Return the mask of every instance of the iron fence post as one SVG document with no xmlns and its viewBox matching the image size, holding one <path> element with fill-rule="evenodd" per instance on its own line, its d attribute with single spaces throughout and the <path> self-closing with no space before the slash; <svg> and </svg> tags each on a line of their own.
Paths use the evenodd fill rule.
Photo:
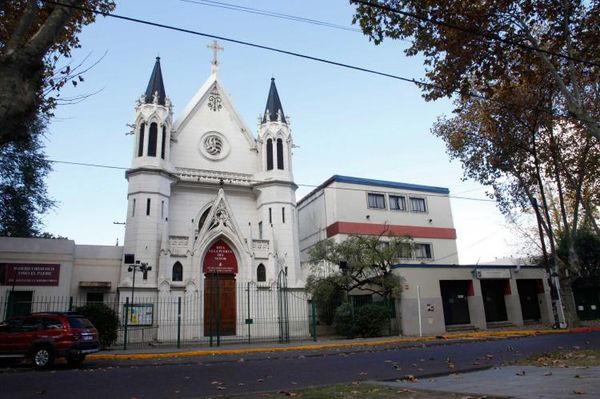
<svg viewBox="0 0 600 399">
<path fill-rule="evenodd" d="M 69 298 L 69 305 L 68 310 L 71 311 L 73 310 L 73 298 L 71 295 Z"/>
<path fill-rule="evenodd" d="M 130 298 L 126 297 L 125 306 L 125 316 L 124 331 L 124 335 L 123 350 L 127 350 L 128 330 L 129 309 L 129 299 Z"/>
<path fill-rule="evenodd" d="M 317 340 L 317 335 L 316 316 L 316 304 L 314 300 L 312 302 L 311 300 L 312 316 L 312 323 L 313 337 L 313 341 L 316 342 Z"/>
<path fill-rule="evenodd" d="M 177 348 L 181 348 L 181 297 L 178 297 L 177 317 Z"/>
</svg>

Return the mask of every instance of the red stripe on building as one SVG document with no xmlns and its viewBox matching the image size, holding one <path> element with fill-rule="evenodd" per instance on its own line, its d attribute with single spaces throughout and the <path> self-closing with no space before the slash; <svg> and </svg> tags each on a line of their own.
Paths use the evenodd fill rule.
<svg viewBox="0 0 600 399">
<path fill-rule="evenodd" d="M 328 238 L 338 234 L 376 235 L 387 234 L 393 234 L 399 236 L 403 236 L 407 235 L 416 238 L 456 239 L 456 230 L 452 228 L 428 227 L 378 224 L 349 222 L 335 222 L 327 227 L 326 231 Z"/>
</svg>

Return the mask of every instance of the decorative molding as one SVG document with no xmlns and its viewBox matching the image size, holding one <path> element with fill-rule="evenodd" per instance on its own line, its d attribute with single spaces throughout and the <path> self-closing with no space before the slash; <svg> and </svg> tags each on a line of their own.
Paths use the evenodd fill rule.
<svg viewBox="0 0 600 399">
<path fill-rule="evenodd" d="M 176 167 L 176 176 L 182 181 L 212 183 L 218 183 L 221 181 L 231 184 L 250 187 L 254 184 L 253 175 L 249 174 L 230 172 L 209 170 L 188 168 L 182 168 Z"/>
</svg>

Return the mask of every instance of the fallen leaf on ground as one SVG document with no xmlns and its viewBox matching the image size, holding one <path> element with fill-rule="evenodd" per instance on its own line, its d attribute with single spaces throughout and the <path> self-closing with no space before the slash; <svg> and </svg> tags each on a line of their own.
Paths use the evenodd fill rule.
<svg viewBox="0 0 600 399">
<path fill-rule="evenodd" d="M 585 391 L 573 390 L 573 394 L 580 395 L 585 395 L 586 393 Z"/>
<path fill-rule="evenodd" d="M 552 372 L 550 371 L 546 373 L 545 372 L 544 376 L 551 376 L 552 374 Z"/>
<path fill-rule="evenodd" d="M 524 370 L 520 370 L 522 371 L 516 373 L 517 376 L 523 376 L 525 375 L 525 371 Z"/>
</svg>

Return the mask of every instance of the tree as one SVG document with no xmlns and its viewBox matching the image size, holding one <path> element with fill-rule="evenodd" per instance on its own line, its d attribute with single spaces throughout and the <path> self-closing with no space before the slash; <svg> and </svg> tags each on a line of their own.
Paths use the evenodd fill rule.
<svg viewBox="0 0 600 399">
<path fill-rule="evenodd" d="M 0 1 L 0 125 L 0 145 L 23 139 L 28 135 L 28 127 L 39 114 L 49 116 L 56 105 L 57 99 L 50 94 L 58 92 L 69 80 L 76 86 L 80 76 L 74 76 L 69 66 L 57 71 L 57 63 L 61 57 L 68 58 L 73 48 L 79 47 L 78 35 L 83 27 L 95 21 L 95 11 L 108 12 L 115 8 L 113 0 L 59 0 L 55 1 L 33 0 Z"/>
<path fill-rule="evenodd" d="M 309 252 L 310 262 L 318 268 L 323 261 L 340 266 L 339 270 L 324 278 L 328 280 L 328 285 L 341 287 L 348 293 L 356 288 L 380 296 L 385 299 L 398 298 L 401 291 L 401 278 L 393 272 L 392 267 L 397 261 L 400 255 L 410 248 L 410 240 L 404 237 L 388 236 L 387 241 L 382 241 L 381 236 L 365 236 L 353 235 L 340 242 L 329 239 L 318 242 Z M 309 287 L 318 287 L 314 282 Z"/>
<path fill-rule="evenodd" d="M 600 2 L 577 0 L 495 0 L 485 1 L 439 0 L 435 1 L 407 0 L 349 0 L 357 6 L 353 22 L 359 23 L 364 33 L 378 45 L 386 38 L 397 39 L 411 38 L 411 45 L 404 51 L 408 56 L 423 55 L 426 68 L 426 80 L 422 86 L 426 100 L 457 96 L 463 101 L 472 96 L 494 100 L 498 87 L 526 79 L 532 72 L 541 77 L 546 77 L 556 94 L 553 102 L 545 105 L 545 111 L 565 118 L 589 135 L 600 140 L 600 90 L 598 86 L 600 71 Z M 521 104 L 533 110 L 532 104 Z"/>
<path fill-rule="evenodd" d="M 385 38 L 412 38 L 412 44 L 406 51 L 408 56 L 424 55 L 427 79 L 421 86 L 427 101 L 449 96 L 455 99 L 454 118 L 440 118 L 432 132 L 445 141 L 450 156 L 461 161 L 465 176 L 493 188 L 493 195 L 504 214 L 515 208 L 533 212 L 540 226 L 540 241 L 546 265 L 558 272 L 568 323 L 575 326 L 578 321 L 571 288 L 572 282 L 582 269 L 574 244 L 581 220 L 585 217 L 598 232 L 596 217 L 600 184 L 599 166 L 600 92 L 598 84 L 600 70 L 598 53 L 589 53 L 599 46 L 600 30 L 591 28 L 600 20 L 600 2 L 512 1 L 501 0 L 464 2 L 453 0 L 442 1 L 388 0 L 374 5 L 364 0 L 350 0 L 358 5 L 354 19 L 377 45 Z M 567 237 L 567 257 L 559 258 L 556 250 L 561 233 Z"/>
<path fill-rule="evenodd" d="M 37 117 L 28 127 L 28 133 L 26 137 L 19 141 L 0 146 L 0 192 L 0 236 L 21 237 L 32 237 L 41 235 L 41 223 L 40 216 L 54 206 L 54 202 L 48 197 L 45 181 L 46 177 L 51 170 L 51 166 L 43 151 L 42 139 L 46 121 L 43 117 Z"/>
</svg>

